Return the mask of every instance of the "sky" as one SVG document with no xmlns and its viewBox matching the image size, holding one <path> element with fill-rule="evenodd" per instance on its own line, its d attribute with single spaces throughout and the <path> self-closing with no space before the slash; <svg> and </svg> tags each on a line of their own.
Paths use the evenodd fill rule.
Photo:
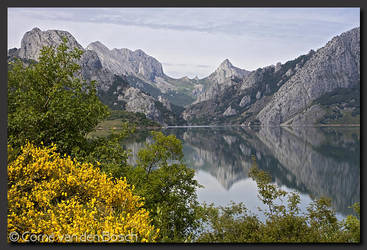
<svg viewBox="0 0 367 250">
<path fill-rule="evenodd" d="M 333 37 L 353 28 L 360 26 L 360 8 L 355 8 L 8 8 L 8 48 L 20 47 L 21 40 L 25 32 L 37 27 L 43 30 L 56 29 L 69 31 L 84 48 L 93 41 L 100 41 L 110 49 L 116 48 L 141 49 L 146 53 L 161 62 L 165 73 L 170 76 L 176 78 L 187 76 L 191 78 L 197 76 L 201 78 L 206 77 L 216 69 L 223 60 L 229 59 L 234 66 L 248 70 L 253 70 L 280 62 L 284 63 L 310 51 L 315 50 L 323 46 Z"/>
</svg>

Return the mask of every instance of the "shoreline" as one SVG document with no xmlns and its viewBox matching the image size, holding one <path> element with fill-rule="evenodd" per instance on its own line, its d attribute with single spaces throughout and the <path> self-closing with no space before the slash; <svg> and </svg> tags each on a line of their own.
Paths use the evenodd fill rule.
<svg viewBox="0 0 367 250">
<path fill-rule="evenodd" d="M 286 125 L 271 126 L 253 125 L 250 126 L 246 125 L 238 125 L 235 124 L 231 125 L 184 125 L 174 126 L 170 126 L 160 127 L 164 129 L 169 128 L 197 128 L 216 127 L 255 127 L 292 127 L 290 128 L 295 127 L 293 128 L 300 127 L 360 127 L 360 124 L 325 124 L 305 125 L 296 125 L 298 126 Z"/>
</svg>

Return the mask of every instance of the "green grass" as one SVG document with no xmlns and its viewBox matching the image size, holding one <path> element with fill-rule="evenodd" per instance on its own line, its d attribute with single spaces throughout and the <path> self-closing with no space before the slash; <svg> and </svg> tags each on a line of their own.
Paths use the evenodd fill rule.
<svg viewBox="0 0 367 250">
<path fill-rule="evenodd" d="M 136 113 L 120 110 L 112 110 L 110 116 L 105 120 L 101 122 L 96 126 L 95 130 L 87 135 L 88 138 L 93 137 L 104 137 L 109 135 L 113 133 L 117 133 L 121 131 L 123 122 L 127 122 L 131 125 L 133 125 L 138 128 L 161 127 L 161 125 L 149 119 L 142 113 Z"/>
<path fill-rule="evenodd" d="M 88 138 L 95 137 L 105 137 L 115 132 L 117 133 L 117 132 L 121 131 L 122 127 L 121 125 L 123 121 L 122 119 L 117 119 L 113 120 L 106 120 L 99 123 L 95 129 L 96 130 L 92 132 L 87 135 Z"/>
</svg>

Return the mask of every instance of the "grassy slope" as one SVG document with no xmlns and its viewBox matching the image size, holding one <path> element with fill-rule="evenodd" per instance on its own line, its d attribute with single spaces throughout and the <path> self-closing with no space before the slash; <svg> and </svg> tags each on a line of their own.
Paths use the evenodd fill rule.
<svg viewBox="0 0 367 250">
<path fill-rule="evenodd" d="M 144 113 L 136 113 L 119 110 L 112 110 L 110 116 L 105 120 L 101 122 L 96 126 L 95 130 L 87 135 L 87 137 L 102 137 L 107 136 L 112 133 L 121 131 L 122 125 L 123 122 L 127 122 L 132 125 L 136 126 L 138 128 L 156 128 L 161 127 L 161 125 L 145 117 Z"/>
</svg>

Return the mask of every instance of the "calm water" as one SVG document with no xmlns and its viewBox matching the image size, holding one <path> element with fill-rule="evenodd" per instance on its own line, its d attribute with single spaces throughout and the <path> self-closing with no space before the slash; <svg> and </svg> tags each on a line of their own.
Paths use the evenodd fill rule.
<svg viewBox="0 0 367 250">
<path fill-rule="evenodd" d="M 263 207 L 257 196 L 257 190 L 256 183 L 248 176 L 248 172 L 252 165 L 251 155 L 256 156 L 256 161 L 259 168 L 270 173 L 274 182 L 285 190 L 298 192 L 301 196 L 301 208 L 305 211 L 307 205 L 314 199 L 322 196 L 331 198 L 333 207 L 339 219 L 352 212 L 349 206 L 360 200 L 360 127 L 304 127 L 292 128 L 268 127 L 255 130 L 239 127 L 182 127 L 180 128 L 169 128 L 161 130 L 166 134 L 173 134 L 183 142 L 183 148 L 186 162 L 188 166 L 196 170 L 196 179 L 205 187 L 198 190 L 198 199 L 202 202 L 213 203 L 217 205 L 228 205 L 230 201 L 239 202 L 244 202 L 248 209 L 262 217 L 257 208 L 258 206 Z M 149 138 L 148 133 L 143 133 L 127 144 L 127 148 L 132 150 L 133 155 L 130 159 L 130 163 L 134 164 L 137 152 Z"/>
</svg>

